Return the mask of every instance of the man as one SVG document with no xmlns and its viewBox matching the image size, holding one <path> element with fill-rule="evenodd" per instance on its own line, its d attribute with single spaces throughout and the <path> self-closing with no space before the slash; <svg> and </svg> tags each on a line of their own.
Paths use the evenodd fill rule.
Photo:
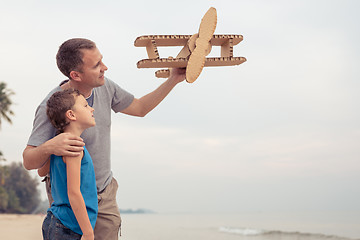
<svg viewBox="0 0 360 240">
<path fill-rule="evenodd" d="M 86 39 L 77 38 L 68 40 L 61 45 L 56 57 L 59 70 L 70 79 L 62 82 L 59 86 L 52 90 L 40 105 L 36 111 L 32 133 L 23 154 L 23 164 L 26 169 L 38 169 L 44 165 L 51 155 L 75 157 L 79 155 L 83 150 L 85 143 L 93 160 L 94 164 L 98 194 L 99 211 L 94 233 L 96 240 L 103 239 L 110 240 L 118 238 L 121 221 L 120 215 L 116 201 L 117 182 L 112 176 L 110 165 L 110 138 L 111 110 L 135 116 L 143 117 L 158 105 L 176 85 L 185 79 L 185 69 L 171 69 L 169 78 L 154 91 L 138 99 L 121 88 L 115 83 L 108 79 L 104 75 L 107 68 L 102 61 L 102 56 L 94 42 Z M 87 98 L 88 104 L 95 109 L 94 115 L 97 123 L 95 127 L 87 129 L 80 137 L 65 133 L 55 136 L 55 130 L 47 118 L 46 113 L 46 100 L 55 92 L 70 88 L 76 89 Z"/>
</svg>

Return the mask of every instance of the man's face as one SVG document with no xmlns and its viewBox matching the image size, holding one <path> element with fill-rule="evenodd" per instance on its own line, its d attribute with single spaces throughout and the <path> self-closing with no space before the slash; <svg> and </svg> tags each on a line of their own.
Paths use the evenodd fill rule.
<svg viewBox="0 0 360 240">
<path fill-rule="evenodd" d="M 104 64 L 102 61 L 102 56 L 100 52 L 97 48 L 93 48 L 95 49 L 84 49 L 82 50 L 83 54 L 83 65 L 79 74 L 81 81 L 82 84 L 87 85 L 87 87 L 93 88 L 98 87 L 103 85 L 105 81 L 104 78 L 104 74 L 107 69 L 108 69 Z"/>
</svg>

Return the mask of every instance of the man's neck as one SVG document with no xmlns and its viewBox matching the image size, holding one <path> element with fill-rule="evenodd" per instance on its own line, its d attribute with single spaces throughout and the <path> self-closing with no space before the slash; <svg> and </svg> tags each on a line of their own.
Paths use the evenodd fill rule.
<svg viewBox="0 0 360 240">
<path fill-rule="evenodd" d="M 70 80 L 65 83 L 66 84 L 61 85 L 61 87 L 63 90 L 71 88 L 78 90 L 82 95 L 86 98 L 90 97 L 93 89 L 89 89 L 80 85 L 79 83 L 75 81 L 70 79 Z"/>
</svg>

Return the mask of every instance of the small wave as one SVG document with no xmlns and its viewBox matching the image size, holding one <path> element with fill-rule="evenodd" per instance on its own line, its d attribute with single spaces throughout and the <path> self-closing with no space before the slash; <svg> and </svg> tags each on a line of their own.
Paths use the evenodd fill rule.
<svg viewBox="0 0 360 240">
<path fill-rule="evenodd" d="M 263 230 L 259 229 L 244 228 L 240 228 L 224 227 L 220 227 L 219 230 L 221 232 L 227 233 L 236 234 L 247 236 L 249 236 L 254 235 L 252 236 L 258 235 L 262 235 L 268 232 L 268 231 Z"/>
<path fill-rule="evenodd" d="M 264 235 L 269 236 L 284 237 L 286 238 L 283 239 L 287 239 L 286 237 L 289 237 L 289 239 L 297 239 L 300 237 L 305 240 L 306 239 L 315 239 L 322 240 L 320 239 L 333 240 L 351 240 L 353 239 L 337 236 L 312 233 L 292 232 L 288 232 L 278 231 L 272 230 L 274 231 L 260 229 L 244 228 L 224 227 L 220 227 L 219 230 L 220 232 L 232 234 L 236 234 L 244 236 L 259 236 Z"/>
</svg>

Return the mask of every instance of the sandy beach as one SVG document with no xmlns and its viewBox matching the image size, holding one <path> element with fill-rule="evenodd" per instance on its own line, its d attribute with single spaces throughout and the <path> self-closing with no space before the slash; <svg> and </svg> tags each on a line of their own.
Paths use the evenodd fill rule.
<svg viewBox="0 0 360 240">
<path fill-rule="evenodd" d="M 25 239 L 32 240 L 38 240 L 42 239 L 41 228 L 43 220 L 46 215 L 31 215 L 9 214 L 0 214 L 0 240 L 21 240 Z"/>
</svg>

